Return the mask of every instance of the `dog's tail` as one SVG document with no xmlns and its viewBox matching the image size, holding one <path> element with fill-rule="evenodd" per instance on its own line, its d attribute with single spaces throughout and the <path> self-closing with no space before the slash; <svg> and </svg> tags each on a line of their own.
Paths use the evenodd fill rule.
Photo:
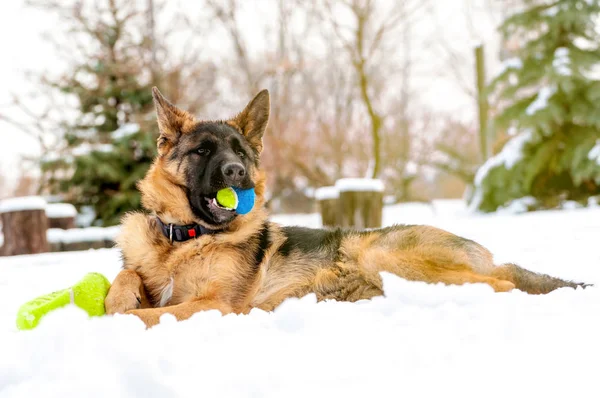
<svg viewBox="0 0 600 398">
<path fill-rule="evenodd" d="M 533 272 L 511 263 L 496 267 L 493 272 L 493 276 L 497 278 L 507 280 L 515 284 L 516 288 L 525 292 L 532 294 L 546 294 L 559 288 L 565 287 L 576 288 L 580 286 L 584 288 L 592 285 L 567 281 L 546 275 Z"/>
</svg>

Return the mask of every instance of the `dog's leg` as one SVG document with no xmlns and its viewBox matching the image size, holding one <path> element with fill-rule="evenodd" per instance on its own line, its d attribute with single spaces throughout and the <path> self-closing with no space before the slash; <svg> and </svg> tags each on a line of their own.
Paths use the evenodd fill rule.
<svg viewBox="0 0 600 398">
<path fill-rule="evenodd" d="M 187 319 L 197 312 L 209 310 L 218 310 L 223 314 L 225 314 L 233 312 L 232 308 L 228 305 L 215 300 L 197 300 L 171 306 L 156 308 L 138 309 L 130 310 L 125 313 L 135 315 L 138 317 L 149 327 L 153 326 L 159 323 L 160 316 L 167 313 L 175 316 L 178 321 Z"/>
<path fill-rule="evenodd" d="M 124 313 L 132 309 L 147 308 L 151 306 L 147 297 L 142 280 L 138 274 L 132 270 L 122 270 L 117 276 L 111 286 L 105 301 L 105 309 L 107 314 Z"/>
<path fill-rule="evenodd" d="M 467 283 L 484 283 L 489 285 L 493 288 L 495 292 L 507 292 L 515 288 L 515 284 L 509 281 L 487 276 L 477 274 L 467 271 L 457 271 L 449 270 L 439 273 L 439 274 L 434 282 L 440 282 L 451 285 L 461 285 Z"/>
<path fill-rule="evenodd" d="M 368 278 L 368 276 L 355 269 L 351 269 L 338 265 L 333 267 L 319 270 L 315 278 L 314 287 L 314 291 L 319 301 L 329 299 L 354 302 L 363 299 L 369 299 L 383 294 L 382 286 L 380 277 L 376 275 L 372 278 Z"/>
<path fill-rule="evenodd" d="M 439 255 L 432 258 L 427 258 L 427 254 L 404 252 L 392 252 L 379 248 L 374 248 L 363 252 L 356 262 L 359 269 L 365 270 L 364 274 L 368 275 L 373 272 L 387 271 L 395 274 L 405 279 L 415 281 L 421 281 L 429 283 L 443 283 L 449 285 L 461 285 L 467 283 L 484 283 L 489 285 L 497 292 L 506 292 L 515 288 L 515 284 L 507 280 L 477 273 L 469 266 L 451 261 Z"/>
</svg>

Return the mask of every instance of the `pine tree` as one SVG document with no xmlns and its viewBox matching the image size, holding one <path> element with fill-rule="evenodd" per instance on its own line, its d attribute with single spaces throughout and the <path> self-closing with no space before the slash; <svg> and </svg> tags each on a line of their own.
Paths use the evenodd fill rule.
<svg viewBox="0 0 600 398">
<path fill-rule="evenodd" d="M 504 70 L 492 83 L 490 89 L 497 97 L 501 109 L 495 120 L 496 126 L 506 129 L 514 135 L 498 154 L 488 160 L 478 171 L 475 181 L 475 189 L 470 201 L 471 208 L 486 212 L 494 211 L 516 199 L 527 197 L 539 208 L 555 207 L 563 200 L 575 200 L 584 203 L 592 196 L 600 194 L 600 76 L 597 69 L 600 65 L 600 37 L 597 26 L 600 7 L 599 0 L 524 0 L 522 10 L 506 19 L 499 29 L 506 40 L 521 43 L 513 58 L 505 61 Z"/>
<path fill-rule="evenodd" d="M 67 2 L 51 2 L 37 4 L 56 13 L 62 18 L 71 40 L 61 41 L 60 50 L 77 51 L 78 56 L 72 57 L 65 73 L 55 79 L 45 78 L 42 83 L 69 97 L 75 102 L 74 116 L 62 121 L 61 144 L 55 156 L 43 158 L 41 166 L 44 176 L 44 190 L 61 195 L 63 199 L 74 204 L 80 209 L 87 206 L 93 208 L 95 215 L 94 225 L 116 225 L 124 212 L 140 208 L 140 196 L 136 188 L 136 182 L 143 177 L 155 154 L 156 125 L 154 121 L 151 88 L 157 81 L 160 74 L 155 61 L 152 31 L 148 29 L 148 10 L 133 2 L 108 0 L 93 3 Z M 73 47 L 72 42 L 86 44 Z"/>
</svg>

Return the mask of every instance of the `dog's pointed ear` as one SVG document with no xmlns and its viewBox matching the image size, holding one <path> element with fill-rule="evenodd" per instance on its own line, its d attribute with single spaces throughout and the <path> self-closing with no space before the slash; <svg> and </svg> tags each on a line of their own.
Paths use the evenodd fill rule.
<svg viewBox="0 0 600 398">
<path fill-rule="evenodd" d="M 270 98 L 268 90 L 265 89 L 258 93 L 248 104 L 243 111 L 229 122 L 239 128 L 250 144 L 260 153 L 263 147 L 262 138 L 267 127 L 269 119 L 270 107 Z"/>
<path fill-rule="evenodd" d="M 166 146 L 174 144 L 182 133 L 183 128 L 186 123 L 194 121 L 194 117 L 187 112 L 178 108 L 167 100 L 160 92 L 157 87 L 152 87 L 152 93 L 156 109 L 158 123 L 160 134 L 158 141 L 159 154 L 167 150 Z"/>
</svg>

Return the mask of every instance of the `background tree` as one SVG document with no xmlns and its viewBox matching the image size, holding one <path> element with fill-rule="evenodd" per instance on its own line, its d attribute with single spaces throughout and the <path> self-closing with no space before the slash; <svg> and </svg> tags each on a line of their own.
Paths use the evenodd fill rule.
<svg viewBox="0 0 600 398">
<path fill-rule="evenodd" d="M 156 83 L 169 99 L 203 119 L 228 118 L 262 87 L 271 90 L 272 110 L 262 163 L 267 170 L 269 206 L 273 212 L 314 211 L 311 189 L 332 184 L 340 177 L 378 177 L 385 181 L 386 195 L 398 201 L 423 200 L 446 195 L 446 187 L 451 187 L 452 197 L 473 178 L 473 169 L 480 161 L 472 152 L 471 101 L 463 91 L 448 88 L 459 86 L 468 92 L 473 85 L 472 48 L 464 43 L 485 31 L 502 7 L 493 0 L 459 0 L 474 6 L 457 10 L 460 21 L 449 27 L 446 16 L 456 8 L 447 3 L 416 0 L 381 2 L 370 0 L 213 0 L 174 2 L 151 0 L 130 3 L 123 0 L 36 0 L 32 3 L 46 12 L 47 17 L 61 16 L 57 28 L 47 32 L 62 66 L 60 75 L 46 72 L 38 80 L 27 79 L 47 109 L 21 95 L 14 102 L 27 118 L 0 104 L 0 123 L 7 121 L 37 139 L 43 155 L 42 193 L 60 193 L 67 201 L 96 208 L 97 223 L 111 224 L 117 221 L 120 213 L 137 207 L 140 200 L 133 183 L 147 167 L 154 150 L 154 118 L 148 88 Z M 444 91 L 451 92 L 446 99 L 438 95 Z M 440 24 L 431 22 L 434 13 Z M 489 12 L 485 21 L 480 16 Z"/>
<path fill-rule="evenodd" d="M 399 120 L 393 133 L 396 142 L 401 141 L 402 151 L 409 152 L 409 125 L 408 116 L 409 96 L 414 95 L 409 86 L 411 75 L 411 25 L 416 15 L 427 6 L 428 2 L 407 0 L 398 1 L 387 7 L 371 0 L 325 1 L 316 2 L 315 10 L 329 26 L 354 70 L 357 94 L 365 110 L 370 125 L 371 147 L 372 151 L 369 178 L 379 178 L 386 164 L 382 154 L 382 144 L 387 114 L 383 99 L 389 98 L 387 91 L 393 83 L 398 84 L 399 100 L 394 104 Z M 399 152 L 393 155 L 407 161 L 406 153 Z M 391 57 L 396 62 L 388 62 Z M 394 43 L 390 45 L 391 38 Z"/>
<path fill-rule="evenodd" d="M 472 207 L 484 211 L 493 211 L 515 199 L 530 196 L 536 198 L 541 207 L 554 207 L 563 199 L 585 202 L 589 196 L 600 194 L 600 165 L 594 149 L 600 147 L 600 83 L 594 70 L 600 62 L 600 37 L 597 27 L 600 5 L 597 0 L 582 1 L 560 0 L 553 1 L 527 0 L 522 11 L 507 18 L 500 28 L 506 40 L 515 41 L 520 45 L 514 52 L 514 58 L 505 60 L 505 68 L 492 85 L 501 109 L 495 122 L 515 135 L 506 143 L 501 152 L 486 162 L 479 170 L 475 179 L 476 187 L 471 203 Z"/>
<path fill-rule="evenodd" d="M 188 65 L 198 68 L 204 66 L 192 58 L 196 53 L 192 47 L 178 64 L 164 61 L 169 57 L 162 42 L 157 41 L 153 13 L 160 9 L 160 5 L 152 1 L 143 4 L 121 0 L 105 0 L 96 2 L 66 1 L 46 1 L 32 4 L 58 14 L 66 27 L 67 40 L 54 39 L 59 51 L 68 57 L 66 72 L 55 78 L 42 78 L 42 85 L 69 98 L 73 105 L 69 115 L 60 119 L 60 144 L 42 159 L 42 169 L 45 178 L 42 188 L 52 194 L 61 194 L 63 198 L 79 207 L 91 206 L 96 214 L 96 224 L 107 225 L 117 224 L 123 213 L 140 207 L 140 196 L 135 184 L 144 175 L 155 154 L 156 127 L 151 92 L 152 85 L 159 85 L 169 98 L 197 113 L 205 98 L 210 96 L 211 90 L 204 90 L 202 96 L 194 96 L 192 101 L 187 101 L 184 86 L 188 79 L 195 78 L 196 90 L 203 86 L 210 88 L 207 82 L 211 80 L 210 67 L 204 67 L 205 74 L 198 77 Z"/>
</svg>

